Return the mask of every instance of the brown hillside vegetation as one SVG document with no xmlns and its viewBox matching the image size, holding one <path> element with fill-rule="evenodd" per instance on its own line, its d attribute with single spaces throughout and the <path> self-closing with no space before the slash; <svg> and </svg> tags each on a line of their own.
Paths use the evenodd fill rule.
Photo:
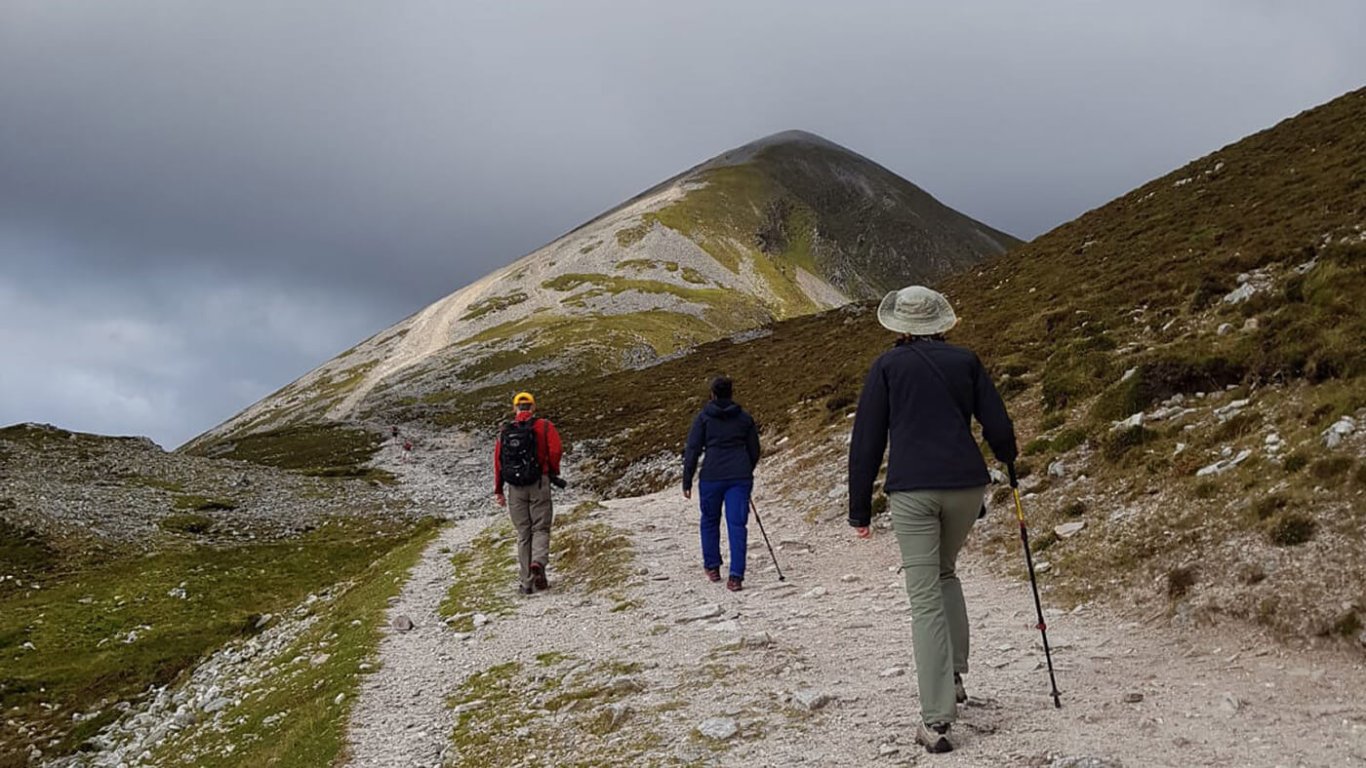
<svg viewBox="0 0 1366 768">
<path fill-rule="evenodd" d="M 1075 597 L 1130 592 L 1141 602 L 1163 601 L 1182 618 L 1229 612 L 1294 633 L 1356 635 L 1366 614 L 1366 559 L 1361 556 L 1366 480 L 1360 432 L 1329 449 L 1321 433 L 1344 417 L 1361 417 L 1366 400 L 1360 377 L 1366 369 L 1366 311 L 1366 91 L 1357 91 L 1203 157 L 944 285 L 964 320 L 953 339 L 978 351 L 992 369 L 1019 423 L 1029 495 L 1052 586 Z M 704 398 L 706 378 L 722 371 L 737 378 L 740 398 L 762 423 L 769 443 L 845 422 L 869 362 L 891 341 L 865 308 L 852 307 L 774 325 L 769 335 L 741 343 L 722 340 L 660 365 L 597 379 L 531 381 L 551 417 L 591 456 L 584 467 L 601 487 L 635 490 L 670 482 L 687 422 Z M 447 407 L 405 414 L 442 423 L 487 426 L 505 409 L 506 387 L 462 393 Z M 1087 522 L 1085 532 L 1061 541 L 1047 529 L 1067 519 Z M 1146 411 L 1134 424 L 1116 429 L 1112 422 Z"/>
</svg>

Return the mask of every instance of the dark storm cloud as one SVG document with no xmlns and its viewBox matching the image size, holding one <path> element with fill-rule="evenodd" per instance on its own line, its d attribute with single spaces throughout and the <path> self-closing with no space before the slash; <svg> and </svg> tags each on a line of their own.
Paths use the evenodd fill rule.
<svg viewBox="0 0 1366 768">
<path fill-rule="evenodd" d="M 1362 84 L 1366 61 L 1357 37 L 1366 20 L 1361 4 L 1011 2 L 947 3 L 178 3 L 0 1 L 0 291 L 0 421 L 42 419 L 109 432 L 145 432 L 172 445 L 209 426 L 369 334 L 660 180 L 723 149 L 787 127 L 819 132 L 905 175 L 954 207 L 1022 237 L 1032 237 L 1196 156 Z"/>
</svg>

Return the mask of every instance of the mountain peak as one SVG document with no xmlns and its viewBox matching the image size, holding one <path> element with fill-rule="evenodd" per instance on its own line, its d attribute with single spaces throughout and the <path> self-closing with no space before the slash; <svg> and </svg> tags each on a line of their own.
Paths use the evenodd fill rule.
<svg viewBox="0 0 1366 768">
<path fill-rule="evenodd" d="M 511 264 L 450 295 L 316 369 L 195 442 L 202 449 L 215 439 L 313 420 L 352 421 L 403 408 L 417 413 L 488 392 L 544 375 L 592 375 L 650 364 L 702 343 L 747 331 L 775 320 L 817 312 L 913 282 L 929 282 L 1009 248 L 1018 241 L 943 205 L 912 183 L 868 159 L 813 133 L 789 129 L 734 148 L 651 188 Z"/>
</svg>

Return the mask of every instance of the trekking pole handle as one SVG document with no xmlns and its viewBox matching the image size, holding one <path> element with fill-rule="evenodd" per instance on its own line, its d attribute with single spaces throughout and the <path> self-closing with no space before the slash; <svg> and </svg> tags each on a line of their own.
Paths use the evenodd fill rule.
<svg viewBox="0 0 1366 768">
<path fill-rule="evenodd" d="M 1007 462 L 1007 468 L 1010 486 L 1014 489 L 1019 487 L 1017 474 L 1014 462 Z"/>
</svg>

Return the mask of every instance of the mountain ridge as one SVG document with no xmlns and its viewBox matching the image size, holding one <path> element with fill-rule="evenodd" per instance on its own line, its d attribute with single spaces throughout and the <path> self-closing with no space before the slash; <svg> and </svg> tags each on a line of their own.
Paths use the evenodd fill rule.
<svg viewBox="0 0 1366 768">
<path fill-rule="evenodd" d="M 520 258 L 459 289 L 367 339 L 185 445 L 196 451 L 226 437 L 315 420 L 352 421 L 365 418 L 367 399 L 439 405 L 443 390 L 494 385 L 553 369 L 567 375 L 590 375 L 646 363 L 775 320 L 837 306 L 911 280 L 930 280 L 1016 244 L 1015 239 L 943 206 L 928 193 L 870 160 L 812 133 L 785 130 L 721 153 L 655 185 Z"/>
</svg>

